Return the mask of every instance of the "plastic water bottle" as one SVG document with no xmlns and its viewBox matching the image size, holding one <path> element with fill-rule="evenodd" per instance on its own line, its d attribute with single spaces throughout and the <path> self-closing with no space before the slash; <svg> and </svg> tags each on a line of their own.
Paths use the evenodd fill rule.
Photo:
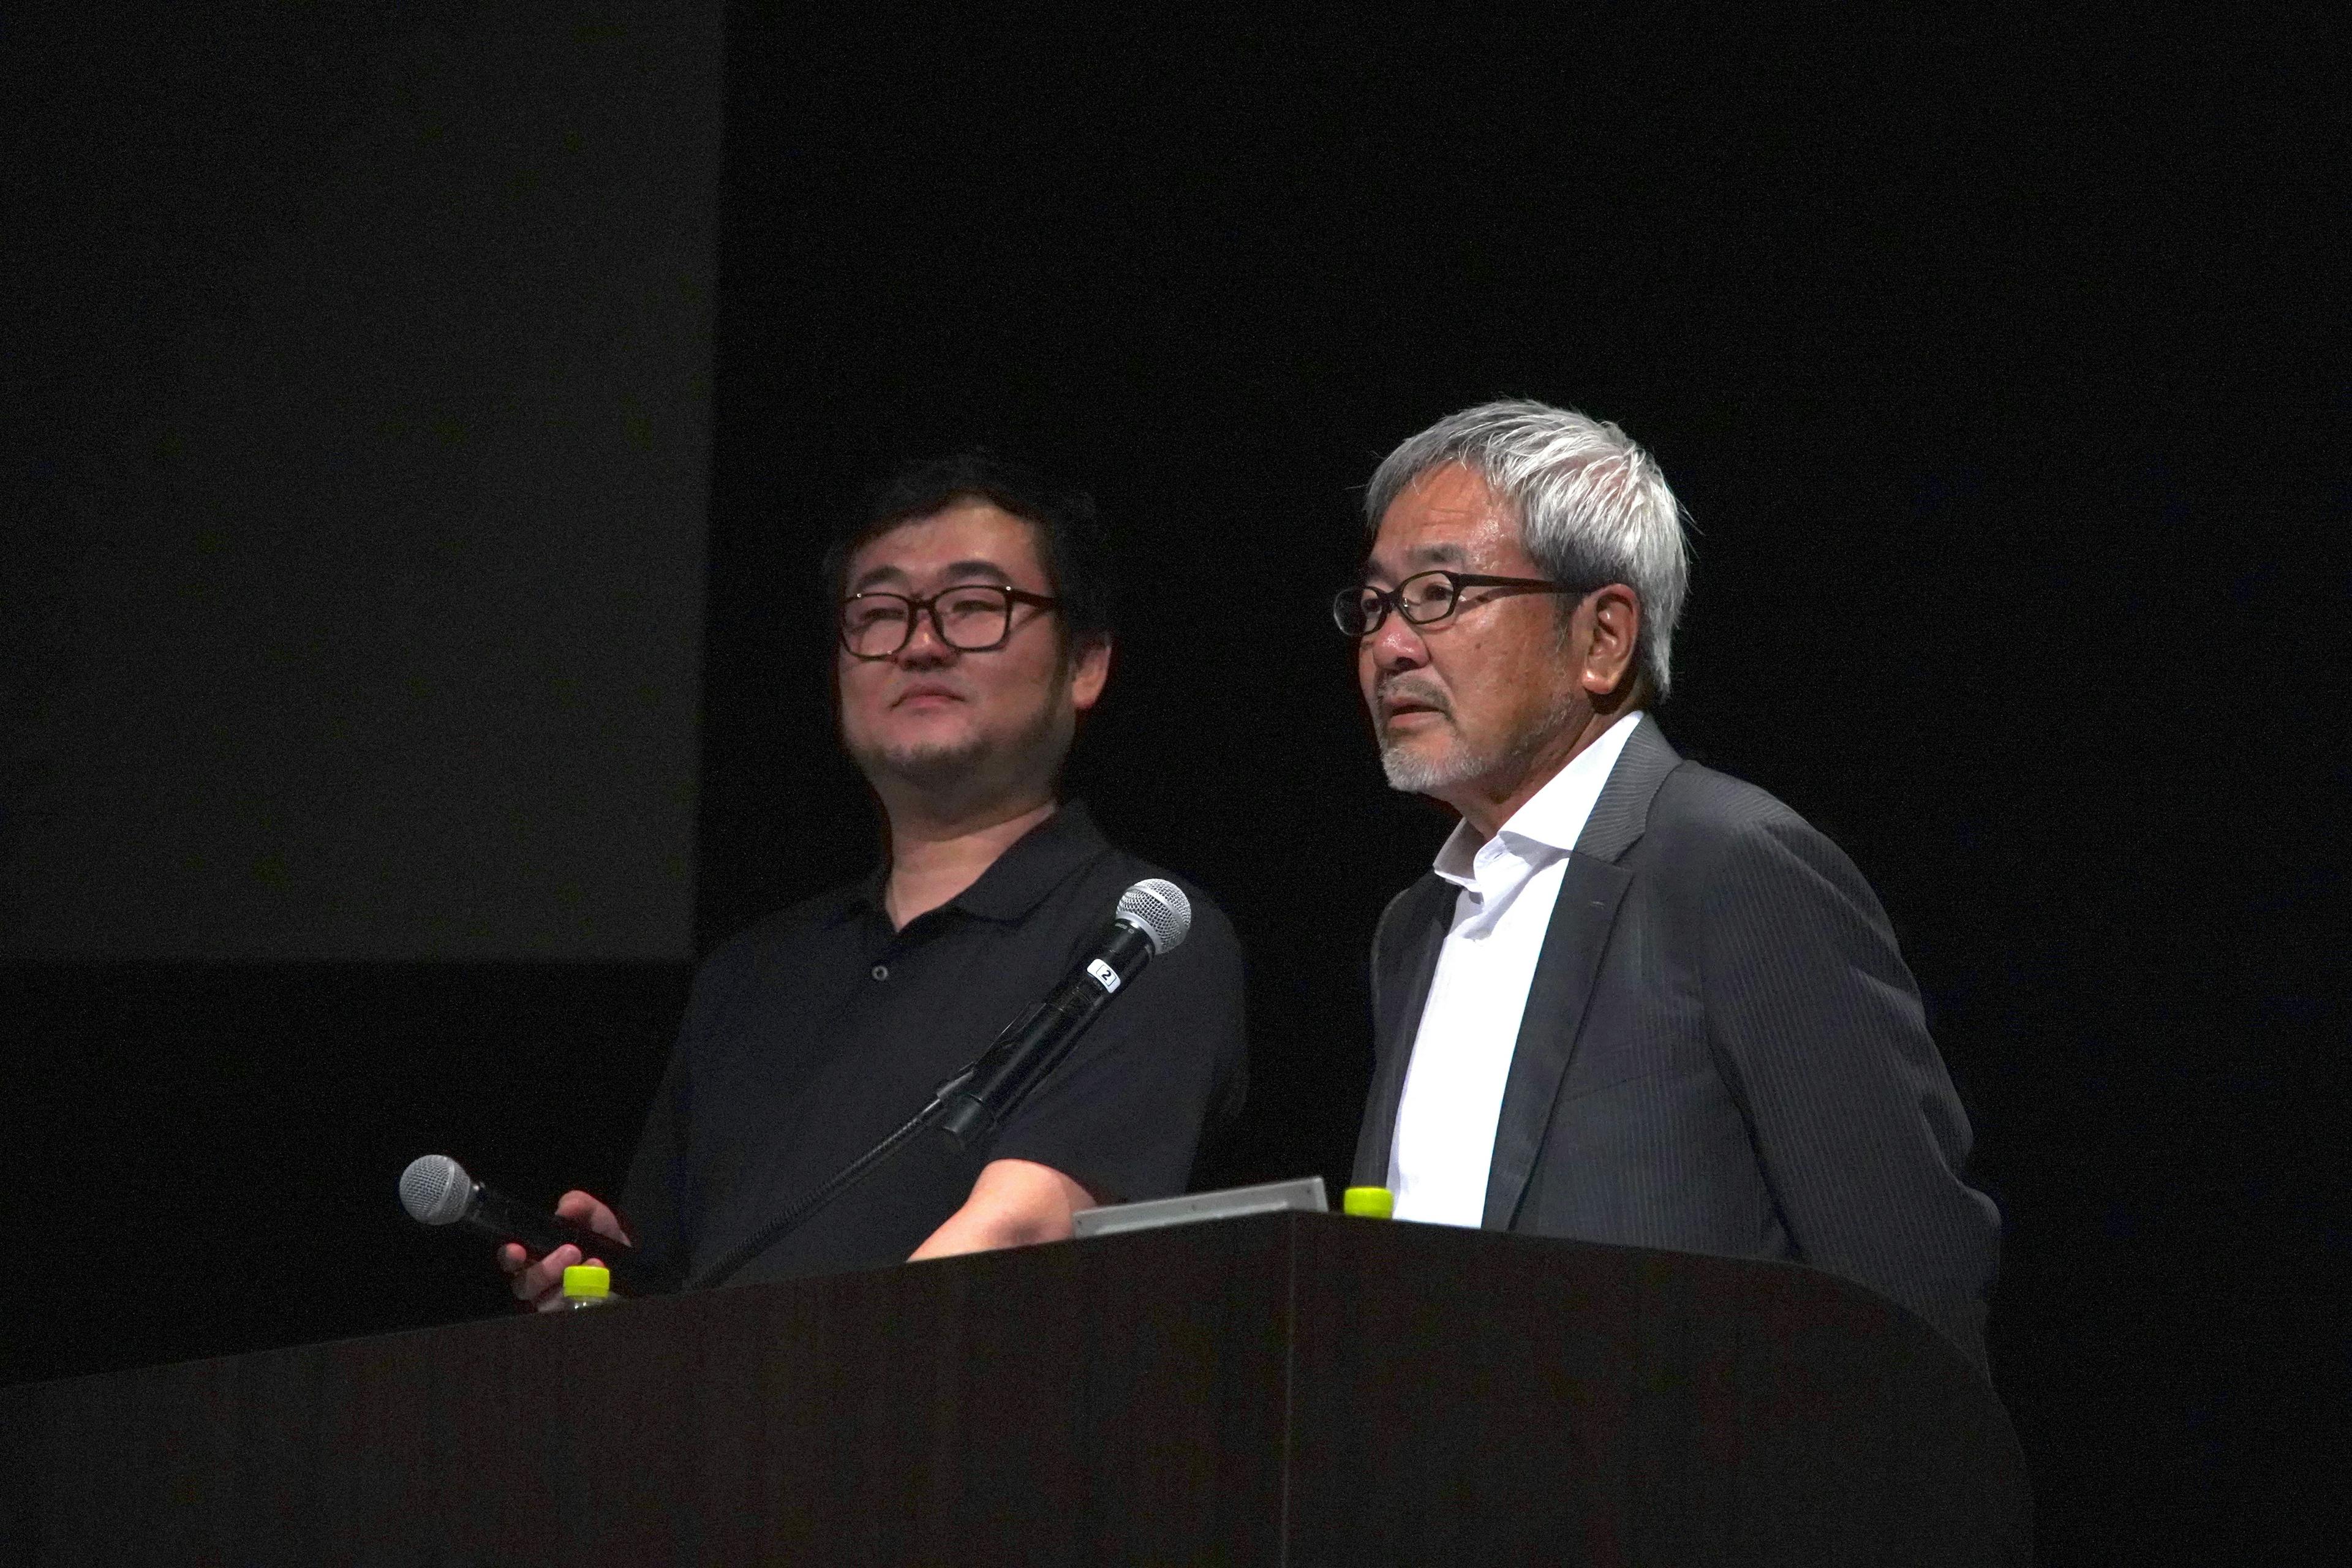
<svg viewBox="0 0 2352 1568">
<path fill-rule="evenodd" d="M 609 1270 L 604 1267 L 585 1264 L 565 1268 L 562 1280 L 562 1297 L 565 1309 L 569 1310 L 604 1305 L 611 1300 Z"/>
</svg>

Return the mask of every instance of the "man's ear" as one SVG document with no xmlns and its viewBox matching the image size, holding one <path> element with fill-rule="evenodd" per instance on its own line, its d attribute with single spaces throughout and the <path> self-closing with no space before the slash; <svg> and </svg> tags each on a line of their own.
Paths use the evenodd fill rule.
<svg viewBox="0 0 2352 1568">
<path fill-rule="evenodd" d="M 1580 686 L 1595 699 L 1606 699 L 1631 691 L 1638 676 L 1637 658 L 1642 616 L 1641 602 L 1631 588 L 1622 584 L 1601 587 L 1589 599 L 1590 628 L 1580 646 L 1578 676 Z"/>
<path fill-rule="evenodd" d="M 1073 706 L 1080 714 L 1089 710 L 1098 700 L 1106 686 L 1110 668 L 1112 649 L 1110 639 L 1104 635 L 1085 638 L 1077 644 L 1071 658 L 1071 689 Z"/>
</svg>

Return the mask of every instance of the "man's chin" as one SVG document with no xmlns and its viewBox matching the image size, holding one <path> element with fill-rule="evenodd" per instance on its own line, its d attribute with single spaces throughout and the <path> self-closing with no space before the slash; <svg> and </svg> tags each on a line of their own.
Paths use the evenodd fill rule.
<svg viewBox="0 0 2352 1568">
<path fill-rule="evenodd" d="M 1070 719 L 1047 710 L 1035 724 L 1017 733 L 992 732 L 961 724 L 929 731 L 902 730 L 887 737 L 844 734 L 845 748 L 871 784 L 887 796 L 902 789 L 929 798 L 936 808 L 955 809 L 1004 792 L 1024 793 L 1038 776 L 1050 781 L 1070 746 Z"/>
<path fill-rule="evenodd" d="M 1381 760 L 1390 787 L 1403 793 L 1433 795 L 1476 776 L 1482 770 L 1475 760 L 1454 747 L 1428 752 L 1404 742 L 1383 746 Z"/>
<path fill-rule="evenodd" d="M 870 772 L 879 771 L 919 786 L 950 785 L 971 777 L 986 748 L 975 739 L 956 742 L 930 742 L 881 747 L 858 754 L 857 761 Z"/>
</svg>

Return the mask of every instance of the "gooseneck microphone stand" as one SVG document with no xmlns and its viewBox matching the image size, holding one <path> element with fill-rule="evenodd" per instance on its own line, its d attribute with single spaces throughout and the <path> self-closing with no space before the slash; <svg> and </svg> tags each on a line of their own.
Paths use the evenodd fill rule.
<svg viewBox="0 0 2352 1568">
<path fill-rule="evenodd" d="M 943 1083 L 927 1106 L 871 1148 L 842 1168 L 787 1212 L 730 1251 L 702 1274 L 687 1281 L 685 1289 L 709 1289 L 723 1284 L 744 1266 L 793 1232 L 834 1198 L 872 1171 L 924 1130 L 938 1125 L 950 1110 L 950 1099 L 970 1080 L 978 1064 L 974 1063 Z"/>
</svg>

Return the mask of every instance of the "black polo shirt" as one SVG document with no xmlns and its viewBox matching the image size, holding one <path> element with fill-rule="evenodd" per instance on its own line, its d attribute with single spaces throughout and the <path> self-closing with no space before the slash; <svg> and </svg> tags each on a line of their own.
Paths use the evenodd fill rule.
<svg viewBox="0 0 2352 1568">
<path fill-rule="evenodd" d="M 925 1106 L 938 1084 L 968 1064 L 1071 970 L 1108 925 L 1122 890 L 1141 878 L 1168 875 L 1110 846 L 1075 802 L 1029 831 L 961 896 L 894 932 L 881 904 L 884 875 L 807 900 L 742 932 L 705 961 L 624 1191 L 621 1215 L 650 1263 L 693 1279 Z M 919 1136 L 732 1278 L 746 1282 L 899 1262 L 963 1204 L 982 1167 L 994 1158 L 1027 1159 L 1063 1171 L 1104 1201 L 1131 1201 L 1181 1193 L 1205 1125 L 1238 1107 L 1244 1068 L 1243 964 L 1228 920 L 1197 889 L 1181 883 L 1192 902 L 1190 936 L 1119 993 L 1071 1051 L 983 1146 L 955 1154 L 935 1133 Z"/>
</svg>

